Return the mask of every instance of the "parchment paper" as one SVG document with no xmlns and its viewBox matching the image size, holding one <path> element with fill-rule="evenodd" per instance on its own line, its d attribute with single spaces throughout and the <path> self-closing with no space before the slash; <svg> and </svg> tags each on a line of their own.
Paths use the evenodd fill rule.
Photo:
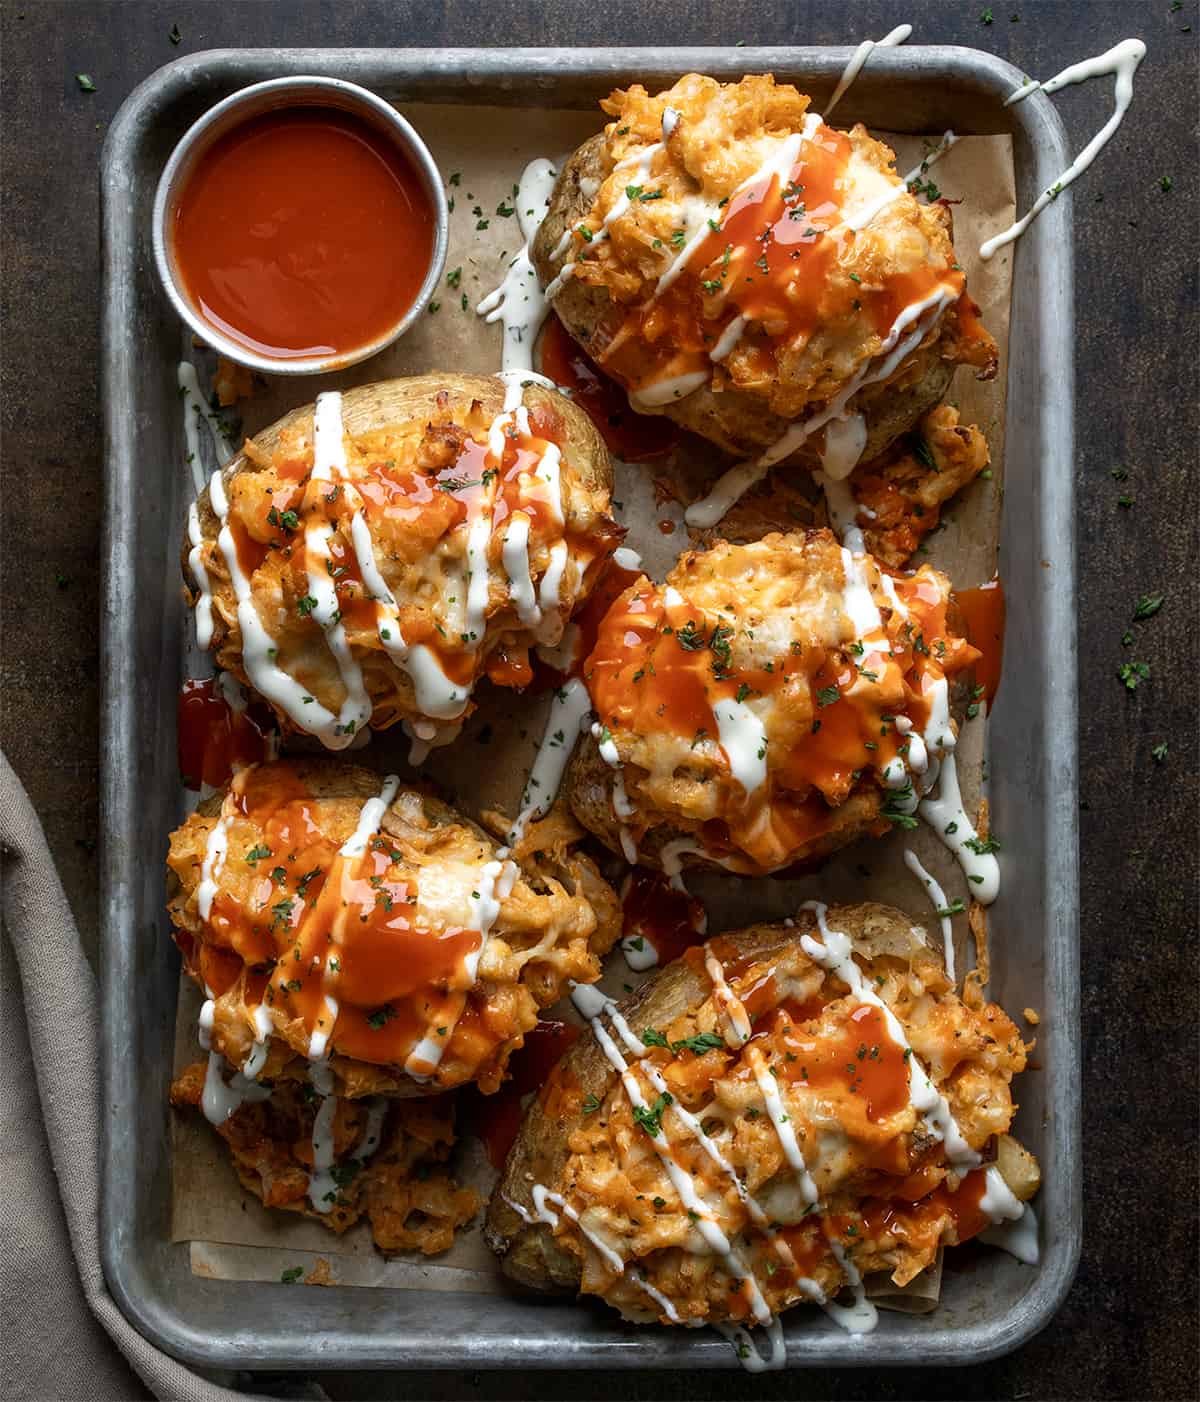
<svg viewBox="0 0 1200 1402">
<path fill-rule="evenodd" d="M 446 281 L 428 314 L 395 346 L 367 363 L 314 383 L 278 377 L 239 407 L 244 433 L 252 435 L 318 391 L 444 368 L 490 374 L 499 368 L 501 328 L 477 318 L 473 307 L 497 285 L 522 240 L 516 216 L 503 217 L 526 162 L 540 155 L 559 161 L 601 125 L 601 113 L 416 105 L 401 108 L 429 144 L 453 199 Z M 447 1252 L 430 1261 L 415 1254 L 387 1261 L 375 1250 L 364 1222 L 339 1238 L 311 1218 L 264 1208 L 238 1184 L 223 1143 L 198 1114 L 173 1114 L 173 1241 L 190 1241 L 192 1269 L 208 1278 L 278 1280 L 283 1271 L 301 1266 L 307 1283 L 494 1292 L 506 1288 L 476 1221 Z M 1010 223 L 1016 211 L 1011 146 L 1007 136 L 965 137 L 931 169 L 944 196 L 954 200 L 955 248 L 1002 357 L 998 378 L 982 385 L 960 368 L 947 398 L 985 432 L 992 455 L 992 479 L 977 481 L 949 505 L 922 558 L 946 571 L 960 589 L 985 583 L 995 573 L 1003 482 L 1003 420 L 1011 283 L 1011 248 L 984 265 L 976 255 L 981 240 Z M 689 888 L 707 907 L 710 933 L 791 914 L 803 899 L 818 897 L 830 903 L 877 899 L 904 909 L 940 948 L 940 930 L 923 887 L 903 866 L 904 847 L 911 847 L 953 901 L 971 894 L 954 858 L 923 824 L 917 831 L 859 844 L 833 857 L 819 874 L 799 880 L 690 875 Z M 477 693 L 479 708 L 456 743 L 431 755 L 421 770 L 471 817 L 489 808 L 515 814 L 550 698 L 497 696 L 484 682 Z M 660 579 L 689 541 L 678 503 L 657 501 L 652 479 L 670 472 L 663 461 L 639 466 L 616 463 L 615 511 L 648 572 Z M 982 713 L 959 736 L 958 771 L 965 809 L 973 815 L 984 787 L 985 719 Z M 879 1304 L 911 1311 L 933 1308 L 941 1281 L 939 1263 L 901 1291 L 884 1279 L 870 1284 Z M 461 1124 L 455 1175 L 486 1199 L 495 1178 L 478 1140 Z M 176 1071 L 201 1057 L 194 1035 L 200 998 L 190 980 L 182 979 L 176 1041 Z M 373 737 L 353 758 L 378 769 L 409 774 L 407 743 L 397 730 Z M 896 149 L 900 173 L 911 170 L 936 138 L 878 134 Z M 645 977 L 629 971 L 618 947 L 610 957 L 601 986 L 618 997 Z M 959 977 L 969 966 L 965 916 L 954 918 Z M 214 362 L 187 341 L 182 350 L 206 376 Z M 713 476 L 729 462 L 713 449 Z M 552 1015 L 576 1018 L 568 1003 Z"/>
</svg>

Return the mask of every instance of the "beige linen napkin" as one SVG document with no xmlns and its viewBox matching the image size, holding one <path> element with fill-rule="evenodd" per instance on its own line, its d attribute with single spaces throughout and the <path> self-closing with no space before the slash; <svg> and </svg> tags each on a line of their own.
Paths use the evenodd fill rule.
<svg viewBox="0 0 1200 1402">
<path fill-rule="evenodd" d="M 99 1258 L 99 1111 L 96 985 L 36 814 L 16 774 L 0 753 L 0 859 L 3 863 L 0 911 L 4 932 L 0 1011 L 0 1115 L 0 1230 L 3 1246 L 0 1389 L 6 1402 L 114 1402 L 151 1396 L 171 1402 L 245 1402 L 246 1397 L 287 1396 L 325 1397 L 321 1389 L 291 1378 L 281 1388 L 247 1394 L 198 1374 L 153 1347 L 128 1323 L 107 1291 Z"/>
</svg>

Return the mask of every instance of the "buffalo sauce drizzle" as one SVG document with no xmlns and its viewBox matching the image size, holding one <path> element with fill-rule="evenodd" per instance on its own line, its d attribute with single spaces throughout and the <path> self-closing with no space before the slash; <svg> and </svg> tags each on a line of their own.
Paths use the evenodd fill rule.
<svg viewBox="0 0 1200 1402">
<path fill-rule="evenodd" d="M 556 1083 L 554 1074 L 561 1059 L 579 1037 L 579 1027 L 561 1020 L 542 1018 L 524 1037 L 522 1046 L 511 1055 L 507 1064 L 508 1075 L 500 1091 L 485 1097 L 474 1086 L 465 1092 L 471 1107 L 465 1115 L 484 1144 L 491 1164 L 498 1170 L 502 1169 L 519 1130 L 524 1113 L 523 1099 L 535 1091 L 545 1098 L 561 1088 L 561 1076 Z"/>
<path fill-rule="evenodd" d="M 273 719 L 268 709 L 259 702 L 252 701 L 239 709 L 229 703 L 214 677 L 201 680 L 191 678 L 182 684 L 177 701 L 177 745 L 179 772 L 185 788 L 197 791 L 204 787 L 221 788 L 237 768 L 258 763 L 270 757 L 274 737 Z"/>
<path fill-rule="evenodd" d="M 739 346 L 739 379 L 762 384 L 780 380 L 780 355 L 805 342 L 820 325 L 847 320 L 864 336 L 888 337 L 902 312 L 944 287 L 951 301 L 960 297 L 966 284 L 962 270 L 922 265 L 912 271 L 862 277 L 853 272 L 856 229 L 846 222 L 845 204 L 852 144 L 846 135 L 818 122 L 807 125 L 790 170 L 772 169 L 770 161 L 711 212 L 707 233 L 686 245 L 683 271 L 662 279 L 652 295 L 598 327 L 592 348 L 601 367 L 633 392 L 707 375 Z M 620 257 L 603 242 L 593 255 L 584 245 L 578 259 Z"/>
<path fill-rule="evenodd" d="M 251 823 L 257 838 L 249 852 L 230 852 L 226 864 L 248 867 L 252 873 L 248 894 L 241 900 L 224 886 L 218 888 L 205 932 L 200 967 L 217 997 L 233 985 L 241 964 L 247 969 L 246 1006 L 263 1003 L 289 1020 L 299 1019 L 311 1038 L 348 1056 L 376 1064 L 402 1065 L 429 1028 L 445 1027 L 447 1036 L 458 1035 L 465 992 L 472 982 L 465 965 L 484 939 L 479 930 L 455 927 L 432 931 L 417 919 L 417 888 L 410 878 L 395 874 L 400 855 L 382 832 L 369 836 L 362 856 L 346 856 L 322 828 L 320 806 L 293 765 L 284 763 L 245 771 L 232 787 L 234 819 Z"/>
<path fill-rule="evenodd" d="M 955 600 L 963 619 L 967 638 L 980 654 L 974 668 L 978 694 L 991 705 L 997 693 L 1001 678 L 1006 607 L 1005 593 L 997 576 L 979 588 L 956 591 Z"/>
<path fill-rule="evenodd" d="M 661 874 L 637 866 L 631 873 L 622 900 L 622 938 L 625 943 L 642 940 L 656 951 L 658 966 L 667 965 L 703 939 L 706 920 L 703 904 L 684 890 L 672 885 Z"/>
<path fill-rule="evenodd" d="M 893 758 L 906 756 L 911 742 L 895 723 L 897 713 L 907 716 L 918 733 L 930 719 L 934 686 L 975 657 L 970 645 L 948 633 L 946 618 L 947 597 L 926 573 L 891 580 L 903 611 L 891 608 L 882 592 L 873 591 L 885 629 L 836 652 L 797 643 L 768 667 L 731 667 L 732 624 L 707 616 L 676 593 L 642 580 L 616 599 L 603 619 L 583 672 L 597 714 L 619 745 L 622 732 L 644 737 L 667 733 L 695 749 L 717 743 L 728 766 L 714 707 L 719 701 L 767 698 L 787 689 L 798 673 L 806 682 L 814 704 L 810 731 L 776 755 L 767 744 L 768 778 L 752 795 L 731 784 L 721 818 L 705 823 L 701 835 L 710 854 L 742 853 L 764 871 L 784 865 L 801 846 L 833 826 L 833 806 L 843 802 L 868 771 L 882 772 Z M 900 678 L 905 700 L 898 713 L 882 703 L 885 682 Z"/>
<path fill-rule="evenodd" d="M 603 437 L 610 452 L 629 463 L 648 461 L 668 455 L 678 441 L 680 430 L 669 419 L 633 412 L 623 389 L 598 366 L 566 331 L 558 317 L 551 315 L 548 319 L 540 346 L 542 371 L 549 378 L 571 391 L 573 401 L 587 413 Z"/>
</svg>

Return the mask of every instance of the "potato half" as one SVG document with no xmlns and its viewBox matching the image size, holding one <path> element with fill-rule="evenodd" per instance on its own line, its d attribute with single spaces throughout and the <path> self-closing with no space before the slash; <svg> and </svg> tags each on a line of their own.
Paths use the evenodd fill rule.
<svg viewBox="0 0 1200 1402">
<path fill-rule="evenodd" d="M 776 458 L 844 475 L 856 461 L 874 458 L 943 398 L 957 364 L 970 364 L 985 377 L 996 373 L 996 345 L 980 323 L 954 252 L 949 207 L 922 203 L 902 186 L 891 150 L 858 126 L 846 134 L 827 127 L 809 112 L 809 98 L 765 75 L 727 85 L 692 73 L 653 97 L 637 84 L 601 103 L 613 121 L 570 156 L 558 180 L 531 255 L 560 319 L 605 370 L 625 386 L 639 412 L 661 413 L 733 454 L 753 458 L 779 444 L 794 425 L 833 407 L 839 420 L 854 419 L 853 449 L 832 445 L 821 426 Z"/>
<path fill-rule="evenodd" d="M 587 859 L 563 854 L 519 862 L 500 852 L 486 833 L 440 800 L 360 767 L 331 762 L 280 761 L 240 770 L 224 793 L 204 802 L 171 837 L 168 909 L 187 969 L 211 1000 L 203 1020 L 214 1051 L 266 1081 L 307 1080 L 314 1061 L 327 1061 L 338 1095 L 425 1096 L 472 1081 L 489 1093 L 500 1085 L 509 1055 L 571 980 L 592 982 L 620 927 L 617 898 Z"/>
<path fill-rule="evenodd" d="M 530 679 L 529 649 L 536 643 L 555 644 L 622 534 L 609 514 L 612 473 L 606 446 L 587 416 L 554 391 L 486 376 L 441 373 L 370 384 L 295 410 L 245 444 L 196 504 L 184 550 L 184 568 L 201 643 L 212 648 L 219 664 L 266 697 L 286 729 L 315 733 L 328 748 L 343 749 L 363 727 L 384 728 L 401 720 L 421 740 L 441 744 L 457 734 L 479 677 L 518 687 Z"/>
<path fill-rule="evenodd" d="M 835 1296 L 847 1281 L 883 1270 L 904 1285 L 934 1260 L 940 1247 L 973 1237 L 999 1215 L 1014 1216 L 1039 1183 L 1033 1156 L 1003 1146 L 1015 1111 L 1009 1083 L 1025 1066 L 1026 1048 L 1010 1019 L 993 1003 L 968 1007 L 956 996 L 939 960 L 902 912 L 867 904 L 801 910 L 794 924 L 760 925 L 715 938 L 667 967 L 620 1003 L 604 1006 L 531 1104 L 487 1214 L 486 1235 L 510 1276 L 529 1287 L 599 1294 L 631 1320 L 676 1323 L 745 1322 L 762 1302 L 772 1315 L 802 1300 Z M 920 1111 L 914 1103 L 926 1076 L 943 1109 Z"/>
</svg>

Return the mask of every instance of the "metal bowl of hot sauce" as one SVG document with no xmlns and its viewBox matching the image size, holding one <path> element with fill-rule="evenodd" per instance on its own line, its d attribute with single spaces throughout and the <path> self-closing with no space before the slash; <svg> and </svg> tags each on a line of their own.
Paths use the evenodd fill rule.
<svg viewBox="0 0 1200 1402">
<path fill-rule="evenodd" d="M 228 96 L 199 119 L 176 146 L 160 178 L 153 210 L 153 248 L 160 279 L 175 309 L 199 339 L 233 361 L 270 374 L 312 374 L 344 368 L 373 356 L 401 336 L 423 312 L 443 273 L 448 241 L 448 212 L 441 174 L 417 132 L 392 106 L 366 89 L 340 79 L 298 76 L 261 82 Z"/>
</svg>

